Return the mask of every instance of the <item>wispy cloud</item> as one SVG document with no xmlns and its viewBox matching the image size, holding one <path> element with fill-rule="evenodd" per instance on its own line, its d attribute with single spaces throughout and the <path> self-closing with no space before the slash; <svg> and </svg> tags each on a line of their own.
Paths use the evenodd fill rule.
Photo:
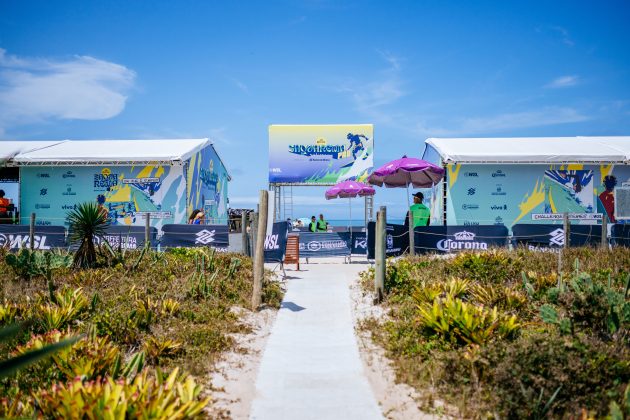
<svg viewBox="0 0 630 420">
<path fill-rule="evenodd" d="M 54 120 L 98 120 L 111 118 L 122 112 L 125 107 L 129 92 L 134 84 L 136 73 L 125 66 L 87 56 L 75 56 L 66 60 L 53 60 L 37 58 L 25 58 L 8 55 L 4 49 L 0 49 L 0 129 L 22 124 Z"/>
<path fill-rule="evenodd" d="M 559 26 L 550 26 L 550 29 L 559 34 L 563 43 L 568 46 L 572 47 L 576 44 L 575 43 L 571 38 L 569 34 L 568 30 L 563 27 Z"/>
<path fill-rule="evenodd" d="M 573 86 L 577 85 L 580 81 L 579 76 L 575 75 L 565 75 L 567 76 L 562 76 L 555 79 L 548 83 L 545 87 L 555 89 L 560 88 L 564 88 Z"/>
<path fill-rule="evenodd" d="M 230 78 L 230 79 L 235 85 L 235 86 L 243 92 L 249 94 L 249 89 L 247 85 L 241 81 L 235 78 Z"/>
<path fill-rule="evenodd" d="M 447 128 L 438 126 L 434 127 L 428 125 L 424 123 L 417 123 L 415 131 L 420 134 L 428 136 L 438 136 L 471 135 L 488 134 L 519 129 L 556 125 L 580 122 L 592 119 L 588 116 L 584 115 L 575 109 L 567 107 L 544 107 L 537 110 L 500 114 L 484 117 L 473 117 L 456 120 Z"/>
<path fill-rule="evenodd" d="M 380 109 L 385 106 L 390 105 L 394 103 L 407 94 L 404 88 L 404 84 L 400 76 L 402 60 L 393 54 L 378 49 L 377 52 L 383 60 L 387 63 L 387 67 L 376 74 L 372 79 L 368 80 L 351 79 L 337 86 L 335 90 L 340 93 L 348 95 L 354 105 L 356 110 L 367 115 L 378 122 L 382 122 L 388 118 Z"/>
</svg>

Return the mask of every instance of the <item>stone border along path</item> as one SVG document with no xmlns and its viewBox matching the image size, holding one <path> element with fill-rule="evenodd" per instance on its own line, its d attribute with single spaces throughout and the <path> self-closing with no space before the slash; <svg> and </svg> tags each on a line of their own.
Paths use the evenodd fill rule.
<svg viewBox="0 0 630 420">
<path fill-rule="evenodd" d="M 258 420 L 275 419 L 383 419 L 382 415 L 366 376 L 359 352 L 353 326 L 349 285 L 368 265 L 360 264 L 341 264 L 339 260 L 331 264 L 329 260 L 317 260 L 317 264 L 301 264 L 301 271 L 288 270 L 288 289 L 265 349 L 256 381 L 256 393 L 249 418 Z"/>
</svg>

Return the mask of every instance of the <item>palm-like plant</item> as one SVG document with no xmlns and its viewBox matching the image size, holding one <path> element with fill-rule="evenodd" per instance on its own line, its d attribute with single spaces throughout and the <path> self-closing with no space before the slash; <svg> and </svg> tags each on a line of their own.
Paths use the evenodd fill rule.
<svg viewBox="0 0 630 420">
<path fill-rule="evenodd" d="M 69 237 L 70 241 L 73 245 L 80 244 L 75 254 L 73 264 L 75 267 L 84 268 L 92 267 L 96 264 L 97 255 L 94 240 L 94 238 L 103 236 L 108 225 L 107 217 L 97 204 L 92 202 L 86 202 L 78 205 L 76 209 L 68 213 L 68 218 L 70 234 Z"/>
</svg>

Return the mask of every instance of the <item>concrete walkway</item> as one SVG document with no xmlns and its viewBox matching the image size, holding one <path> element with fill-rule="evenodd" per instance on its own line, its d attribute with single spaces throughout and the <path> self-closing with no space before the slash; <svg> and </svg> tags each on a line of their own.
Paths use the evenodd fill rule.
<svg viewBox="0 0 630 420">
<path fill-rule="evenodd" d="M 259 420 L 270 419 L 381 419 L 382 415 L 363 370 L 354 333 L 351 311 L 349 283 L 368 266 L 360 264 L 301 264 L 302 271 L 286 271 L 289 278 L 288 289 L 264 353 L 256 383 L 256 394 L 252 407 L 251 418 Z"/>
</svg>

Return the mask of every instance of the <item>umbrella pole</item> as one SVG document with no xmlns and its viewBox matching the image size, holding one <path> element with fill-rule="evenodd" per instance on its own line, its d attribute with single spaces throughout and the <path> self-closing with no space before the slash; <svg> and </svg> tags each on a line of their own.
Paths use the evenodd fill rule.
<svg viewBox="0 0 630 420">
<path fill-rule="evenodd" d="M 352 216 L 351 203 L 351 199 L 349 196 L 349 218 L 350 246 L 350 251 L 351 251 L 349 256 L 348 261 L 351 262 L 351 256 L 353 240 L 352 237 Z"/>
<path fill-rule="evenodd" d="M 407 184 L 407 197 L 409 213 L 408 217 L 409 221 L 409 252 L 411 256 L 415 256 L 415 248 L 414 225 L 414 220 L 413 215 L 411 210 L 409 188 L 409 184 Z"/>
</svg>

